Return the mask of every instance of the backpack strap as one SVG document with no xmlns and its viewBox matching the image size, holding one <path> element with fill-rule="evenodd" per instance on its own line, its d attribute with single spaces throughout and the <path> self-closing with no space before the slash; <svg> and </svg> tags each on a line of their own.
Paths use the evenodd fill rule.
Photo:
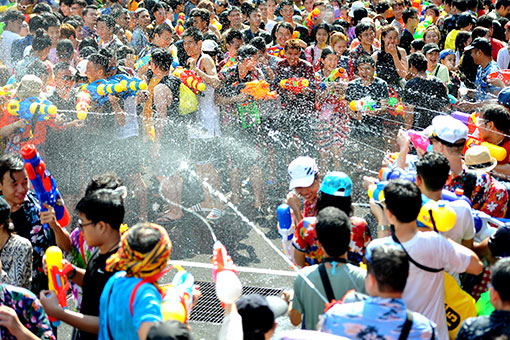
<svg viewBox="0 0 510 340">
<path fill-rule="evenodd" d="M 322 283 L 327 297 L 330 302 L 334 300 L 335 298 L 333 290 L 327 273 L 326 268 L 324 263 L 321 263 L 318 268 Z"/>
<path fill-rule="evenodd" d="M 130 309 L 131 315 L 134 316 L 133 307 L 134 302 L 136 295 L 137 292 L 141 285 L 142 285 L 145 283 L 150 283 L 144 280 L 139 281 L 132 291 L 130 297 L 129 305 Z"/>
<path fill-rule="evenodd" d="M 444 268 L 440 268 L 440 269 L 436 268 L 432 268 L 421 264 L 414 260 L 409 254 L 405 248 L 402 244 L 398 239 L 395 232 L 394 226 L 392 224 L 391 229 L 391 236 L 394 242 L 400 245 L 406 256 L 410 262 L 414 264 L 418 268 L 428 272 L 436 273 L 440 272 L 444 270 Z"/>
<path fill-rule="evenodd" d="M 401 333 L 398 340 L 405 340 L 407 339 L 409 334 L 412 327 L 413 321 L 413 316 L 412 312 L 407 309 L 406 312 L 406 319 L 404 325 L 403 325 Z"/>
</svg>

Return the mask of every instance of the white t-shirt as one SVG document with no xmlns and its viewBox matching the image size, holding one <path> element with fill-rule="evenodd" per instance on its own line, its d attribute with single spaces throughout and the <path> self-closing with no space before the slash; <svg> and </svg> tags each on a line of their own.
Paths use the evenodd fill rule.
<svg viewBox="0 0 510 340">
<path fill-rule="evenodd" d="M 444 340 L 448 340 L 448 331 L 446 319 L 444 300 L 444 271 L 435 273 L 422 270 L 410 262 L 410 267 L 408 279 L 403 294 L 403 299 L 410 310 L 420 313 L 436 323 L 439 339 Z M 471 253 L 468 249 L 450 240 L 446 239 L 439 234 L 434 232 L 417 232 L 415 236 L 410 240 L 402 244 L 413 260 L 421 264 L 431 268 L 443 268 L 447 271 L 460 273 L 465 272 L 470 262 Z M 391 237 L 386 237 L 374 240 L 367 246 L 367 259 L 370 258 L 371 250 L 378 245 L 387 244 L 395 244 Z"/>
<path fill-rule="evenodd" d="M 509 49 L 510 47 L 506 46 L 499 50 L 497 57 L 497 63 L 501 70 L 502 69 L 508 69 L 510 66 L 509 67 L 510 61 L 510 56 Z"/>
<path fill-rule="evenodd" d="M 441 234 L 446 237 L 449 238 L 458 243 L 461 244 L 462 240 L 470 240 L 474 238 L 475 232 L 473 217 L 472 217 L 470 205 L 466 202 L 462 200 L 458 200 L 454 201 L 448 202 L 448 205 L 452 207 L 456 214 L 456 221 L 454 227 L 450 230 L 446 232 L 442 232 Z"/>
<path fill-rule="evenodd" d="M 2 34 L 1 38 L 0 53 L 0 59 L 5 66 L 12 72 L 15 65 L 13 65 L 11 55 L 11 51 L 12 45 L 14 41 L 21 38 L 18 34 L 6 30 Z"/>
</svg>

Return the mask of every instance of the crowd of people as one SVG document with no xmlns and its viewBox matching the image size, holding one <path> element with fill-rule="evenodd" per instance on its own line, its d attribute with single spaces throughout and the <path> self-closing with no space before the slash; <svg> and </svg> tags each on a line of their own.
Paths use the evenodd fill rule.
<svg viewBox="0 0 510 340">
<path fill-rule="evenodd" d="M 188 320 L 163 320 L 165 290 L 161 285 L 172 249 L 171 237 L 186 227 L 188 214 L 198 215 L 209 224 L 221 223 L 231 206 L 237 207 L 250 219 L 276 227 L 275 208 L 284 200 L 290 210 L 293 237 L 282 239 L 287 258 L 299 269 L 293 289 L 282 294 L 290 322 L 303 330 L 276 335 L 284 339 L 510 339 L 510 288 L 509 234 L 510 136 L 510 0 L 373 0 L 369 2 L 328 0 L 59 0 L 21 0 L 0 5 L 0 130 L 2 154 L 0 158 L 0 339 L 56 339 L 56 319 L 72 326 L 76 339 L 191 339 Z M 255 295 L 227 302 L 219 339 L 269 339 L 275 335 L 275 317 L 282 315 L 269 299 Z M 30 144 L 35 145 L 73 216 L 68 225 L 62 225 L 55 211 L 60 207 L 44 202 L 31 182 L 34 170 L 26 169 L 19 150 Z M 64 308 L 51 287 L 45 253 L 53 245 L 65 252 L 63 264 L 72 295 L 77 308 Z M 372 214 L 355 217 L 355 206 L 366 202 Z M 196 286 L 190 299 L 196 304 L 201 294 Z"/>
</svg>

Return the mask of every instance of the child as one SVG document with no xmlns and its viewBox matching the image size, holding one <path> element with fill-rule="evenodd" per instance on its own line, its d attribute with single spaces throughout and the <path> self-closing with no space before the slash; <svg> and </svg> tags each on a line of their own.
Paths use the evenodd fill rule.
<svg viewBox="0 0 510 340">
<path fill-rule="evenodd" d="M 447 67 L 449 72 L 450 82 L 447 87 L 448 87 L 448 93 L 452 95 L 456 98 L 458 98 L 458 91 L 461 86 L 461 80 L 459 75 L 456 71 L 456 56 L 454 51 L 450 49 L 446 49 L 441 52 L 439 57 L 440 63 Z"/>
</svg>

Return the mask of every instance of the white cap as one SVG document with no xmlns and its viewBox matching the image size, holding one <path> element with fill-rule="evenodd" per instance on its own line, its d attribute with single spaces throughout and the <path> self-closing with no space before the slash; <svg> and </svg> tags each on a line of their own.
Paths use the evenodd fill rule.
<svg viewBox="0 0 510 340">
<path fill-rule="evenodd" d="M 213 40 L 207 39 L 202 42 L 202 52 L 217 52 L 219 49 L 219 47 L 217 43 Z"/>
<path fill-rule="evenodd" d="M 88 61 L 89 60 L 85 59 L 81 61 L 76 65 L 77 72 L 78 71 L 79 76 L 84 77 L 86 77 L 86 70 Z"/>
<path fill-rule="evenodd" d="M 447 115 L 440 115 L 433 118 L 431 127 L 430 125 L 424 132 L 427 136 L 431 137 L 435 137 L 439 139 L 448 143 L 455 144 L 460 140 L 467 139 L 468 133 L 468 127 L 459 120 Z"/>
<path fill-rule="evenodd" d="M 348 14 L 350 17 L 354 17 L 354 11 L 361 8 L 365 8 L 364 3 L 360 1 L 356 1 L 354 2 L 353 2 L 350 10 Z"/>
<path fill-rule="evenodd" d="M 300 156 L 291 162 L 288 167 L 288 171 L 290 178 L 289 189 L 291 190 L 297 187 L 310 187 L 313 183 L 315 179 L 315 176 L 318 172 L 318 168 L 316 163 L 314 159 L 310 157 L 304 156 Z"/>
</svg>

